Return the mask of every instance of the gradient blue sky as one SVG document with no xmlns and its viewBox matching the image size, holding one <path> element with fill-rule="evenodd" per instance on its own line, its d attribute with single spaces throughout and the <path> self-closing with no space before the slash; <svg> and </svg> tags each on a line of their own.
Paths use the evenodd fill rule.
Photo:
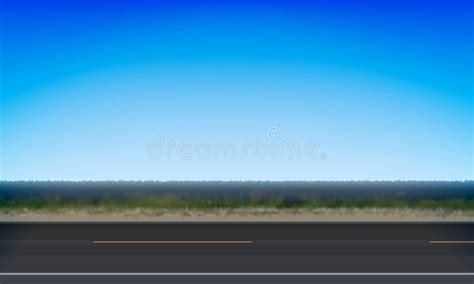
<svg viewBox="0 0 474 284">
<path fill-rule="evenodd" d="M 1 0 L 1 110 L 0 179 L 7 180 L 396 180 L 458 180 L 473 179 L 473 5 L 471 0 L 446 0 L 224 1 L 67 0 Z M 317 159 L 249 156 L 241 159 L 204 159 L 197 157 L 151 157 L 147 149 L 156 140 L 192 146 L 230 144 L 239 146 L 254 143 L 318 143 L 320 154 Z M 266 131 L 269 126 L 277 126 L 282 133 L 278 140 L 268 140 Z"/>
</svg>

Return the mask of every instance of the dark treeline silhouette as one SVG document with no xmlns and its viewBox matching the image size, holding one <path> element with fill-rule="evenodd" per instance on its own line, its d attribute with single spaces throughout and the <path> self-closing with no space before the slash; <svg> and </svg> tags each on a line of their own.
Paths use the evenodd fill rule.
<svg viewBox="0 0 474 284">
<path fill-rule="evenodd" d="M 383 182 L 350 181 L 338 182 L 321 181 L 313 182 L 259 182 L 255 181 L 237 182 L 223 182 L 219 181 L 211 182 L 203 181 L 199 182 L 177 181 L 173 182 L 137 181 L 76 182 L 60 181 L 49 182 L 45 181 L 18 181 L 12 182 L 2 181 L 0 185 L 0 200 L 23 198 L 56 198 L 67 199 L 71 198 L 94 199 L 106 197 L 123 198 L 152 195 L 157 196 L 173 194 L 182 197 L 200 197 L 211 196 L 215 198 L 243 198 L 257 195 L 263 198 L 275 196 L 282 196 L 289 200 L 294 199 L 314 198 L 329 199 L 372 198 L 394 198 L 410 200 L 430 199 L 434 200 L 451 199 L 456 198 L 474 200 L 474 181 L 455 182 L 403 181 Z"/>
</svg>

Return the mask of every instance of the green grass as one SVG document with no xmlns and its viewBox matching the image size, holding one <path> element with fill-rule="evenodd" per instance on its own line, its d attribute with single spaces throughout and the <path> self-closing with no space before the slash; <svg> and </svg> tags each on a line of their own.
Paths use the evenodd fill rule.
<svg viewBox="0 0 474 284">
<path fill-rule="evenodd" d="M 264 198 L 258 195 L 241 197 L 184 196 L 168 194 L 161 196 L 134 196 L 126 198 L 110 197 L 103 197 L 94 199 L 62 198 L 58 196 L 54 197 L 5 199 L 0 200 L 0 211 L 35 210 L 54 212 L 65 210 L 99 210 L 113 212 L 139 209 L 154 210 L 180 210 L 184 209 L 191 210 L 236 209 L 253 209 L 257 208 L 274 209 L 318 209 L 323 208 L 336 209 L 340 208 L 357 209 L 383 208 L 388 209 L 441 209 L 457 211 L 474 211 L 474 199 L 449 199 L 435 200 L 431 199 L 413 200 L 408 200 L 396 198 L 369 198 L 323 199 L 315 197 L 288 200 L 281 196 L 276 196 Z"/>
</svg>

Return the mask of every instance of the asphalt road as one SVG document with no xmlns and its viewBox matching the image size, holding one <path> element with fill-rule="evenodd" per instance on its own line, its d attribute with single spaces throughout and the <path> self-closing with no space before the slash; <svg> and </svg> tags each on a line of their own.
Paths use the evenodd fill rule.
<svg viewBox="0 0 474 284">
<path fill-rule="evenodd" d="M 0 223 L 0 283 L 91 283 L 95 281 L 103 283 L 155 283 L 160 280 L 164 283 L 314 283 L 318 281 L 324 283 L 474 283 L 474 223 Z M 169 275 L 148 274 L 146 273 L 173 273 Z M 41 273 L 67 273 L 62 275 Z M 123 273 L 117 276 L 112 273 Z"/>
</svg>

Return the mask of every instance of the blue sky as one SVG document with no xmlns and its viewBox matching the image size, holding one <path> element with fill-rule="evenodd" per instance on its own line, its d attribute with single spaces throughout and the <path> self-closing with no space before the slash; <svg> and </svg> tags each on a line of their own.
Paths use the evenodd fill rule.
<svg viewBox="0 0 474 284">
<path fill-rule="evenodd" d="M 1 0 L 1 109 L 0 180 L 372 180 L 458 180 L 473 179 L 473 3 L 468 0 L 433 0 L 235 1 L 29 0 Z M 239 154 L 237 158 L 218 154 L 224 146 Z M 289 145 L 299 151 L 299 156 L 284 154 Z M 277 131 L 277 137 L 268 137 L 268 131 Z"/>
</svg>

